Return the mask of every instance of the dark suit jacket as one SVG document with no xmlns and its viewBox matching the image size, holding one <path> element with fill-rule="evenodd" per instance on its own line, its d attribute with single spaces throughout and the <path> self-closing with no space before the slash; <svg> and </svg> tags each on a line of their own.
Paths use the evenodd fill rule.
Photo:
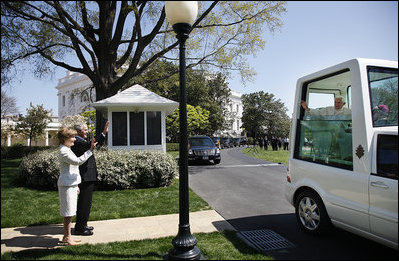
<svg viewBox="0 0 399 261">
<path fill-rule="evenodd" d="M 95 181 L 99 180 L 97 178 L 98 175 L 96 163 L 94 156 L 93 154 L 85 163 L 80 166 L 79 167 L 80 174 L 81 176 L 82 182 Z M 74 142 L 74 146 L 71 147 L 71 149 L 76 155 L 78 157 L 82 155 L 88 150 L 89 150 L 91 146 L 91 142 L 89 142 L 85 140 L 79 136 L 76 136 L 76 141 Z M 105 142 L 105 138 L 101 133 L 96 140 L 98 142 L 97 146 L 101 145 Z"/>
</svg>

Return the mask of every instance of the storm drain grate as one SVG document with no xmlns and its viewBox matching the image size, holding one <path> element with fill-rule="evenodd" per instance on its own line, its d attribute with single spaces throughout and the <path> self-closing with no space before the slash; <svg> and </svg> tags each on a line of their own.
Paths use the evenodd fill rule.
<svg viewBox="0 0 399 261">
<path fill-rule="evenodd" d="M 249 245 L 262 251 L 267 251 L 276 250 L 293 247 L 295 246 L 290 242 L 278 234 L 271 230 L 265 229 L 266 230 L 261 230 L 243 231 L 239 232 L 239 236 L 245 240 Z"/>
</svg>

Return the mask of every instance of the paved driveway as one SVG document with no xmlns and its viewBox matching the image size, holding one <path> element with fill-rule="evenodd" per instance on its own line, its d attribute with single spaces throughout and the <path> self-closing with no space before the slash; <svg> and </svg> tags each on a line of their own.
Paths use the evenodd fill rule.
<svg viewBox="0 0 399 261">
<path fill-rule="evenodd" d="M 251 158 L 242 154 L 240 148 L 222 149 L 222 162 L 218 165 L 197 164 L 189 166 L 189 181 L 191 189 L 205 200 L 225 219 L 239 231 L 267 230 L 275 232 L 295 246 L 282 249 L 269 251 L 265 253 L 277 259 L 316 259 L 320 260 L 343 259 L 371 260 L 376 259 L 398 259 L 398 252 L 374 242 L 339 229 L 334 229 L 329 236 L 316 237 L 305 234 L 300 231 L 296 222 L 293 208 L 284 198 L 284 183 L 286 179 L 286 166 Z"/>
</svg>

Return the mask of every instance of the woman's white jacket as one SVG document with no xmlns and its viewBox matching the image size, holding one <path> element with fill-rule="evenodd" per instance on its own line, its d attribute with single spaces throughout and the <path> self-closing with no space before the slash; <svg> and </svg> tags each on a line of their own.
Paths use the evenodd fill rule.
<svg viewBox="0 0 399 261">
<path fill-rule="evenodd" d="M 57 185 L 60 186 L 70 186 L 77 185 L 81 183 L 81 178 L 79 170 L 79 165 L 83 164 L 89 157 L 93 155 L 91 150 L 86 151 L 81 157 L 77 157 L 70 148 L 64 145 L 60 145 L 59 152 L 58 156 L 60 165 L 60 174 Z"/>
</svg>

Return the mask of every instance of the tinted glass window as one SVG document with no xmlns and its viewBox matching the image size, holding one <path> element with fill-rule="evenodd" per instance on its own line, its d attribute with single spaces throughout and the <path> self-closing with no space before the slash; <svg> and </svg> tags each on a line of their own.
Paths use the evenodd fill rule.
<svg viewBox="0 0 399 261">
<path fill-rule="evenodd" d="M 150 145 L 157 145 L 161 144 L 161 112 L 159 111 L 151 111 L 147 112 L 147 144 Z"/>
<path fill-rule="evenodd" d="M 144 145 L 144 138 L 145 140 L 144 133 L 144 112 L 137 112 L 139 113 L 130 112 L 130 145 Z"/>
<path fill-rule="evenodd" d="M 398 135 L 379 135 L 377 142 L 377 175 L 389 178 L 398 179 Z"/>
<path fill-rule="evenodd" d="M 127 146 L 127 112 L 112 112 L 112 142 L 113 146 Z"/>
<path fill-rule="evenodd" d="M 305 83 L 303 89 L 302 99 L 305 103 L 301 109 L 301 116 L 298 120 L 298 125 L 294 156 L 295 158 L 321 164 L 353 170 L 352 141 L 352 121 L 351 108 L 348 107 L 350 96 L 350 71 L 346 70 L 341 72 Z"/>
<path fill-rule="evenodd" d="M 373 123 L 374 127 L 393 126 L 398 126 L 398 73 L 397 69 L 386 68 L 376 67 L 368 67 L 368 73 L 372 114 L 373 118 Z"/>
<path fill-rule="evenodd" d="M 213 141 L 209 138 L 190 138 L 189 141 L 190 146 L 207 146 L 214 147 L 215 145 Z"/>
</svg>

